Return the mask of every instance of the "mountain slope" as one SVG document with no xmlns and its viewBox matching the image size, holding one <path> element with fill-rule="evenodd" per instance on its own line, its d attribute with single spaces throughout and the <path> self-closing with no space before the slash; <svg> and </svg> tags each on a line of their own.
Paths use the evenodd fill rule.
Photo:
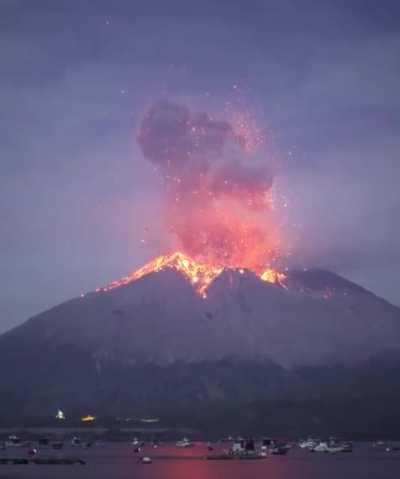
<svg viewBox="0 0 400 479">
<path fill-rule="evenodd" d="M 374 295 L 331 273 L 314 271 L 288 274 L 288 288 L 261 281 L 251 272 L 225 271 L 210 285 L 206 299 L 201 298 L 182 275 L 171 268 L 145 276 L 136 282 L 105 292 L 91 293 L 82 298 L 71 300 L 39 315 L 1 337 L 0 344 L 14 339 L 18 342 L 23 335 L 28 335 L 30 341 L 69 344 L 91 350 L 96 357 L 113 359 L 129 363 L 140 361 L 167 364 L 180 360 L 189 362 L 219 360 L 227 357 L 241 359 L 267 358 L 286 368 L 335 363 L 352 364 L 378 355 L 400 351 L 400 310 Z"/>
<path fill-rule="evenodd" d="M 184 276 L 171 268 L 141 277 L 136 281 L 111 290 L 91 293 L 64 303 L 31 319 L 0 337 L 0 373 L 3 380 L 0 386 L 0 419 L 8 417 L 10 411 L 25 416 L 47 416 L 59 407 L 79 413 L 90 410 L 111 415 L 138 413 L 164 415 L 171 423 L 207 425 L 221 407 L 235 416 L 245 403 L 254 415 L 243 421 L 242 428 L 261 421 L 266 403 L 275 408 L 283 404 L 306 404 L 319 400 L 350 401 L 382 394 L 400 398 L 400 391 L 393 372 L 400 351 L 400 310 L 356 285 L 329 272 L 315 270 L 289 272 L 284 286 L 263 282 L 252 273 L 235 270 L 224 271 L 208 288 L 206 300 L 199 296 Z M 192 415 L 194 404 L 198 414 L 196 421 Z M 281 425 L 288 421 L 282 411 Z M 384 370 L 388 375 L 382 380 Z"/>
</svg>

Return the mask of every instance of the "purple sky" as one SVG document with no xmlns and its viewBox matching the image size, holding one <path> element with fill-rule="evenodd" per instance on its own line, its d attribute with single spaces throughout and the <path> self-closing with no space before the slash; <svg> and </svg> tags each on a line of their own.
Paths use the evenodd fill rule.
<svg viewBox="0 0 400 479">
<path fill-rule="evenodd" d="M 205 0 L 194 2 L 183 0 L 133 1 L 1 0 L 0 5 L 0 157 L 1 161 L 0 206 L 1 229 L 0 242 L 0 332 L 53 305 L 119 278 L 163 250 L 166 237 L 161 223 L 162 189 L 160 178 L 143 159 L 134 137 L 147 106 L 163 98 L 224 118 L 226 102 L 245 104 L 271 136 L 281 159 L 276 181 L 289 200 L 287 221 L 296 239 L 294 265 L 326 267 L 355 281 L 399 305 L 398 279 L 400 260 L 400 155 L 400 7 L 396 1 Z M 146 244 L 141 242 L 148 227 L 157 241 Z"/>
</svg>

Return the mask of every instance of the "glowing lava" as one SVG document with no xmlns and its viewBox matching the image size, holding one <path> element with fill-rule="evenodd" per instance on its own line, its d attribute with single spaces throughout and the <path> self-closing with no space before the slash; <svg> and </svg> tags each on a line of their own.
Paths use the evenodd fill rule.
<svg viewBox="0 0 400 479">
<path fill-rule="evenodd" d="M 149 274 L 157 272 L 167 268 L 172 268 L 184 275 L 195 289 L 202 297 L 206 297 L 206 290 L 213 280 L 221 274 L 224 269 L 223 266 L 207 264 L 207 263 L 195 260 L 181 252 L 178 251 L 170 254 L 159 256 L 131 274 L 113 282 L 106 286 L 96 291 L 108 291 L 124 285 L 129 284 Z M 269 268 L 261 272 L 257 273 L 262 281 L 284 285 L 285 275 L 273 269 Z"/>
<path fill-rule="evenodd" d="M 131 283 L 148 274 L 171 268 L 183 274 L 199 294 L 205 298 L 207 288 L 225 269 L 250 270 L 263 281 L 284 285 L 285 275 L 271 268 L 283 251 L 283 240 L 280 230 L 279 212 L 276 207 L 273 186 L 275 167 L 261 130 L 257 128 L 244 116 L 238 116 L 231 121 L 215 119 L 205 112 L 195 112 L 184 106 L 169 102 L 158 102 L 149 109 L 142 120 L 137 137 L 137 141 L 145 159 L 151 163 L 162 179 L 165 193 L 165 205 L 164 220 L 168 233 L 175 238 L 178 251 L 158 257 L 131 274 L 99 290 L 106 291 Z"/>
<path fill-rule="evenodd" d="M 275 161 L 263 137 L 262 131 L 241 115 L 230 121 L 215 119 L 205 112 L 195 112 L 184 106 L 169 102 L 159 102 L 148 110 L 141 123 L 137 136 L 137 140 L 145 159 L 149 161 L 162 179 L 164 187 L 164 222 L 169 235 L 176 240 L 176 248 L 188 255 L 187 262 L 194 274 L 188 273 L 179 260 L 171 260 L 192 280 L 204 284 L 198 273 L 203 273 L 207 280 L 225 267 L 234 269 L 245 268 L 261 275 L 266 266 L 275 263 L 284 247 L 280 226 L 279 212 L 276 207 L 273 188 Z"/>
</svg>

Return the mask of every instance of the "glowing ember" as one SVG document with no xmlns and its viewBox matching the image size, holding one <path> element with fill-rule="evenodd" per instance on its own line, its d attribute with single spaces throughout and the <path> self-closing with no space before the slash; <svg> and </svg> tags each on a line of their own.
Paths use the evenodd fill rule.
<svg viewBox="0 0 400 479">
<path fill-rule="evenodd" d="M 159 256 L 131 274 L 113 282 L 103 288 L 99 288 L 98 291 L 108 291 L 124 285 L 129 284 L 151 273 L 155 273 L 167 268 L 172 268 L 183 274 L 190 282 L 195 289 L 202 297 L 206 297 L 206 291 L 208 287 L 216 277 L 220 275 L 225 268 L 222 266 L 213 265 L 198 261 L 193 259 L 181 252 L 175 252 L 168 255 Z M 272 283 L 277 283 L 283 285 L 285 278 L 284 274 L 270 268 L 258 274 L 261 280 Z M 241 268 L 240 273 L 245 272 Z"/>
<path fill-rule="evenodd" d="M 132 282 L 148 274 L 167 268 L 172 268 L 182 273 L 201 296 L 205 297 L 208 286 L 226 268 L 232 268 L 242 273 L 246 270 L 252 271 L 263 281 L 284 285 L 285 275 L 271 268 L 282 251 L 282 239 L 279 229 L 279 219 L 272 187 L 274 176 L 273 160 L 268 153 L 262 132 L 247 115 L 239 115 L 229 121 L 216 119 L 204 112 L 194 112 L 183 106 L 168 102 L 159 102 L 148 110 L 139 128 L 137 139 L 144 157 L 151 163 L 162 178 L 165 190 L 165 222 L 168 232 L 176 238 L 179 251 L 158 257 L 130 275 L 112 283 L 101 290 L 106 291 Z"/>
<path fill-rule="evenodd" d="M 142 121 L 137 138 L 144 157 L 155 166 L 156 170 L 162 177 L 165 189 L 165 222 L 168 231 L 177 241 L 177 248 L 202 263 L 232 268 L 245 268 L 258 272 L 266 265 L 272 265 L 282 249 L 282 238 L 279 229 L 279 221 L 272 188 L 274 173 L 273 159 L 266 148 L 262 132 L 253 126 L 251 121 L 240 115 L 230 121 L 215 119 L 206 113 L 193 112 L 179 105 L 163 102 L 151 107 Z"/>
<path fill-rule="evenodd" d="M 278 283 L 282 285 L 283 285 L 286 278 L 286 276 L 284 273 L 268 268 L 261 274 L 260 275 L 260 279 L 267 282 L 274 283 Z"/>
</svg>

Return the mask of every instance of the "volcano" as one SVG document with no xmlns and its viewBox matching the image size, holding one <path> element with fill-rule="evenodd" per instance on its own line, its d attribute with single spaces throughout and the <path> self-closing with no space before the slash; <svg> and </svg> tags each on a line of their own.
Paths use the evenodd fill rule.
<svg viewBox="0 0 400 479">
<path fill-rule="evenodd" d="M 103 417 L 156 415 L 169 425 L 181 425 L 224 430 L 235 427 L 245 430 L 272 429 L 278 432 L 301 431 L 308 426 L 320 431 L 333 425 L 341 432 L 356 431 L 363 434 L 394 429 L 387 415 L 391 413 L 390 404 L 398 404 L 400 387 L 397 375 L 400 353 L 400 309 L 353 283 L 331 272 L 319 270 L 255 273 L 248 270 L 216 268 L 210 272 L 179 253 L 151 263 L 131 275 L 95 291 L 61 304 L 32 318 L 0 336 L 0 419 L 46 417 L 61 408 L 70 416 L 90 412 Z M 369 423 L 362 422 L 366 411 L 348 406 L 353 401 L 360 401 L 376 415 Z M 336 416 L 340 409 L 344 417 L 339 422 Z"/>
</svg>

